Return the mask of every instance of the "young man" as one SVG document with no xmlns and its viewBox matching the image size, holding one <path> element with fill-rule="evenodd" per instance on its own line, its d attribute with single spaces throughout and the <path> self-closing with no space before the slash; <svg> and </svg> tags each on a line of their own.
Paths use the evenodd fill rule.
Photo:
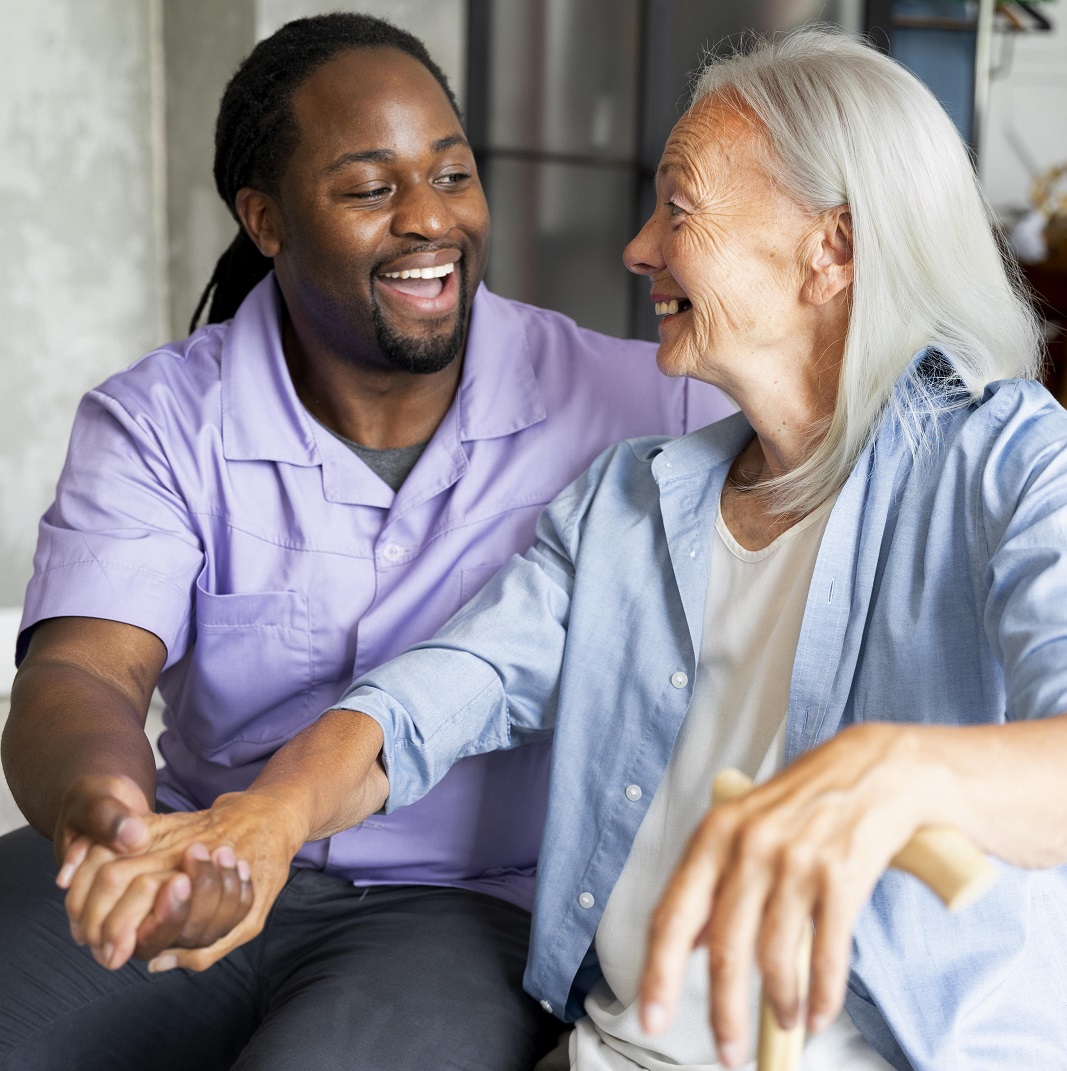
<svg viewBox="0 0 1067 1071">
<path fill-rule="evenodd" d="M 242 229 L 216 270 L 210 324 L 184 341 L 156 351 L 86 396 L 54 504 L 45 516 L 20 639 L 20 666 L 3 747 L 6 775 L 25 815 L 62 857 L 72 845 L 99 855 L 143 848 L 153 806 L 190 811 L 247 786 L 270 755 L 336 700 L 351 679 L 437 630 L 512 553 L 526 549 L 540 508 L 613 440 L 653 432 L 681 434 L 729 411 L 722 394 L 658 374 L 652 347 L 584 332 L 562 316 L 497 298 L 480 286 L 488 249 L 488 212 L 447 81 L 416 39 L 368 16 L 336 15 L 293 22 L 256 48 L 225 91 L 217 126 L 216 184 Z M 305 846 L 260 936 L 204 973 L 151 972 L 123 946 L 98 950 L 106 972 L 70 940 L 49 844 L 30 829 L 0 839 L 0 1062 L 12 1067 L 211 1067 L 526 1068 L 553 1038 L 551 1020 L 520 990 L 549 759 L 544 745 L 463 762 L 422 804 Z M 245 863 L 224 850 L 205 860 L 192 852 L 157 904 L 161 931 L 181 920 L 180 944 L 207 945 L 246 911 L 253 895 Z M 142 725 L 156 683 L 167 703 L 159 778 Z M 141 956 L 165 946 L 145 935 Z"/>
</svg>

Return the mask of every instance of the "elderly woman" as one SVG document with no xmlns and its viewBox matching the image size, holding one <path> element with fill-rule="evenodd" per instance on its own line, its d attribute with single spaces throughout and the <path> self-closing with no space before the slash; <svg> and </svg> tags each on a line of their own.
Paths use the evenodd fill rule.
<svg viewBox="0 0 1067 1071">
<path fill-rule="evenodd" d="M 1035 320 L 1004 266 L 966 151 L 933 96 L 894 62 L 845 37 L 806 31 L 708 67 L 662 155 L 656 212 L 625 253 L 629 269 L 649 277 L 661 324 L 660 369 L 720 385 L 738 402 L 738 415 L 678 441 L 640 440 L 615 446 L 544 512 L 536 546 L 509 564 L 438 636 L 356 683 L 341 704 L 279 753 L 247 794 L 223 797 L 209 813 L 166 818 L 154 867 L 172 866 L 181 845 L 231 843 L 252 863 L 257 902 L 247 919 L 209 951 L 167 953 L 155 966 L 206 965 L 257 931 L 299 845 L 365 818 L 387 796 L 389 810 L 417 800 L 463 756 L 555 735 L 554 767 L 526 986 L 544 1007 L 579 1025 L 569 1042 L 569 1062 L 582 1071 L 736 1066 L 746 1057 L 756 964 L 781 1022 L 805 1016 L 815 1032 L 808 1068 L 1061 1067 L 1067 1047 L 1067 882 L 1055 865 L 1066 860 L 1067 656 L 1067 415 L 1032 378 L 1039 361 Z M 1006 864 L 994 889 L 969 911 L 952 917 L 911 877 L 882 870 L 918 827 L 954 823 Z M 98 936 L 116 900 L 104 875 L 80 872 L 71 913 Z M 747 798 L 706 816 L 711 777 L 728 764 L 767 782 Z M 815 921 L 811 999 L 803 1010 L 792 965 L 803 929 Z"/>
</svg>

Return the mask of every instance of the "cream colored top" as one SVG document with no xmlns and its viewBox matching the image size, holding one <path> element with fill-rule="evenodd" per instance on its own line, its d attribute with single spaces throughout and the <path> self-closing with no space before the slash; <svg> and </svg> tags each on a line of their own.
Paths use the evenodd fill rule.
<svg viewBox="0 0 1067 1071">
<path fill-rule="evenodd" d="M 719 1068 L 707 1019 L 706 953 L 701 948 L 691 956 L 679 1007 L 670 1031 L 655 1039 L 647 1038 L 639 1028 L 636 1001 L 649 917 L 691 834 L 708 808 L 711 782 L 718 770 L 731 765 L 760 782 L 781 765 L 791 674 L 810 581 L 833 497 L 762 550 L 749 552 L 736 542 L 718 512 L 694 696 L 666 771 L 607 904 L 596 935 L 596 949 L 605 976 L 586 1000 L 586 1013 L 570 1038 L 571 1067 L 581 1071 L 679 1071 L 708 1071 Z M 832 1028 L 809 1042 L 804 1064 L 809 1071 L 885 1071 L 888 1067 L 843 1014 Z M 751 1024 L 757 1023 L 758 979 L 753 978 Z"/>
</svg>

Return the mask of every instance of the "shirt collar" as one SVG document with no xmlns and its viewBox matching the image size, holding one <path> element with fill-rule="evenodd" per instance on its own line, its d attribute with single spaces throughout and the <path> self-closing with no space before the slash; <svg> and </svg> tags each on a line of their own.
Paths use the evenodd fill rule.
<svg viewBox="0 0 1067 1071">
<path fill-rule="evenodd" d="M 524 320 L 517 304 L 494 295 L 482 284 L 474 299 L 465 353 L 463 373 L 455 405 L 458 437 L 463 441 L 498 438 L 512 434 L 545 419 L 546 409 L 536 377 Z"/>
<path fill-rule="evenodd" d="M 231 460 L 268 460 L 306 466 L 323 463 L 310 419 L 296 395 L 282 349 L 280 330 L 282 308 L 272 272 L 252 289 L 238 310 L 224 338 L 222 357 L 222 424 L 225 456 Z M 524 323 L 517 306 L 480 286 L 473 303 L 461 381 L 453 411 L 458 438 L 463 441 L 505 437 L 546 418 L 546 409 L 535 373 Z"/>
<path fill-rule="evenodd" d="M 222 428 L 224 453 L 228 460 L 268 460 L 302 466 L 317 466 L 321 460 L 310 418 L 297 397 L 282 350 L 280 299 L 272 272 L 255 286 L 240 306 L 224 338 L 222 353 Z"/>
</svg>

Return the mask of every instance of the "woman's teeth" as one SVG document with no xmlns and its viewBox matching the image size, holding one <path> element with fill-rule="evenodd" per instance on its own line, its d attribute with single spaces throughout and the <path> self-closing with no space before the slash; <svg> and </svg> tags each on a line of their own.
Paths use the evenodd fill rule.
<svg viewBox="0 0 1067 1071">
<path fill-rule="evenodd" d="M 418 278 L 425 279 L 440 278 L 452 273 L 455 267 L 455 263 L 447 263 L 436 267 L 418 268 L 409 269 L 397 272 L 382 272 L 382 278 L 393 279 L 401 279 Z"/>
<path fill-rule="evenodd" d="M 655 313 L 660 316 L 677 314 L 680 311 L 684 311 L 691 307 L 691 303 L 685 299 L 672 299 L 655 303 Z"/>
</svg>

